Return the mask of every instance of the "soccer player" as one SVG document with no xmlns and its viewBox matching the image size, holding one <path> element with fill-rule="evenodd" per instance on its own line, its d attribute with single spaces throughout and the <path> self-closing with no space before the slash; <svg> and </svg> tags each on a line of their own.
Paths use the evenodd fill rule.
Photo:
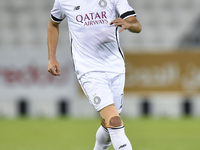
<svg viewBox="0 0 200 150">
<path fill-rule="evenodd" d="M 139 33 L 142 29 L 140 24 L 136 18 L 136 14 L 133 8 L 128 4 L 127 0 L 55 0 L 53 8 L 51 11 L 51 17 L 48 26 L 48 35 L 47 39 L 48 43 L 48 70 L 52 75 L 59 76 L 61 75 L 59 64 L 56 59 L 56 50 L 59 34 L 59 25 L 64 18 L 66 18 L 68 22 L 69 32 L 71 44 L 71 51 L 75 69 L 75 73 L 80 84 L 83 90 L 90 102 L 100 114 L 101 118 L 101 125 L 97 131 L 96 136 L 96 142 L 93 150 L 107 150 L 112 143 L 115 150 L 132 150 L 132 146 L 125 133 L 124 129 L 124 125 L 120 116 L 120 115 L 122 109 L 124 84 L 125 80 L 125 70 L 124 55 L 119 44 L 119 33 L 126 29 L 134 33 Z"/>
</svg>

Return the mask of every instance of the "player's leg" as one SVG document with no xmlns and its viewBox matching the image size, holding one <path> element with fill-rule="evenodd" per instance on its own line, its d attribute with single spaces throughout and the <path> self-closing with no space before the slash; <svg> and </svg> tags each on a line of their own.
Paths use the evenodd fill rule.
<svg viewBox="0 0 200 150">
<path fill-rule="evenodd" d="M 120 150 L 118 149 L 125 150 L 132 150 L 132 147 L 130 142 L 126 135 L 124 130 L 124 126 L 120 116 L 115 106 L 116 105 L 110 105 L 106 107 L 99 111 L 100 114 L 103 119 L 103 123 L 102 124 L 106 125 L 108 131 L 114 148 L 116 149 L 114 150 Z"/>
<path fill-rule="evenodd" d="M 111 78 L 115 78 L 117 76 L 115 75 L 110 75 L 114 77 L 108 77 L 108 74 L 104 73 L 96 72 L 91 72 L 82 76 L 79 80 L 79 82 L 83 90 L 88 97 L 90 101 L 90 102 L 100 114 L 103 119 L 105 119 L 106 120 L 101 122 L 104 122 L 106 127 L 108 127 L 109 135 L 111 135 L 111 139 L 112 143 L 116 150 L 119 148 L 125 150 L 132 150 L 131 146 L 130 145 L 124 132 L 123 124 L 119 115 L 119 114 L 121 110 L 121 99 L 123 92 L 124 77 L 122 75 L 120 80 L 116 79 L 112 84 L 110 81 Z M 97 132 L 97 142 L 95 145 L 99 146 L 98 145 L 98 143 L 101 143 L 99 150 L 100 149 L 101 149 L 106 145 L 108 144 L 107 140 L 104 140 L 109 138 L 108 134 L 106 132 L 102 132 L 101 127 Z M 114 85 L 113 89 L 117 89 L 112 91 L 111 86 Z M 122 86 L 118 86 L 121 82 Z M 114 96 L 114 95 L 118 97 L 118 99 Z M 114 103 L 118 105 L 116 107 Z M 115 91 L 117 92 L 112 92 Z"/>
<path fill-rule="evenodd" d="M 107 150 L 111 144 L 111 141 L 109 132 L 107 128 L 108 126 L 108 124 L 102 116 L 101 118 L 101 125 L 97 131 L 96 136 L 96 140 L 94 150 Z M 115 108 L 114 104 L 113 104 L 109 107 L 113 108 L 114 111 L 112 111 L 107 115 L 108 114 L 104 114 L 111 117 L 116 114 L 114 113 L 116 109 Z M 99 111 L 102 112 L 102 114 L 100 113 L 103 117 L 104 115 L 103 113 L 106 111 Z M 121 126 L 121 121 L 120 124 L 118 123 L 119 126 Z M 118 115 L 118 112 L 115 113 Z"/>
<path fill-rule="evenodd" d="M 111 90 L 113 94 L 113 97 L 114 105 L 109 105 L 111 106 L 106 107 L 100 111 L 100 115 L 101 113 L 104 118 L 108 118 L 103 120 L 102 119 L 102 124 L 107 125 L 108 129 L 111 139 L 113 145 L 116 150 L 120 149 L 125 150 L 132 150 L 132 148 L 131 144 L 128 139 L 125 133 L 124 128 L 123 122 L 119 114 L 120 114 L 122 110 L 123 100 L 123 94 L 125 79 L 125 74 L 121 74 L 116 76 L 114 74 L 110 74 L 110 76 L 112 76 L 114 75 L 112 82 Z M 103 123 L 104 122 L 106 123 Z"/>
<path fill-rule="evenodd" d="M 96 134 L 96 140 L 94 150 L 108 150 L 109 146 L 110 148 L 111 142 L 111 141 L 109 133 L 107 129 L 102 125 L 101 125 L 97 131 Z"/>
<path fill-rule="evenodd" d="M 113 98 L 112 93 L 110 90 L 109 86 L 105 84 L 107 79 L 104 80 L 105 74 L 95 72 L 91 72 L 82 76 L 80 80 L 79 78 L 79 82 L 84 92 L 89 99 L 91 104 L 94 106 L 97 111 L 98 111 L 104 107 L 106 106 L 114 103 L 112 100 Z M 108 131 L 103 124 L 98 129 L 96 133 L 96 140 L 94 148 L 94 150 L 107 150 L 111 144 L 110 136 Z M 112 101 L 107 101 L 107 98 L 112 99 L 110 100 Z M 103 88 L 103 92 L 102 90 Z M 103 120 L 102 122 L 104 122 Z"/>
<path fill-rule="evenodd" d="M 114 104 L 110 104 L 112 105 L 107 106 L 99 111 L 100 114 L 102 118 L 101 121 L 102 125 L 104 125 L 104 127 L 109 128 L 121 126 L 123 125 L 122 121 L 118 112 Z"/>
</svg>

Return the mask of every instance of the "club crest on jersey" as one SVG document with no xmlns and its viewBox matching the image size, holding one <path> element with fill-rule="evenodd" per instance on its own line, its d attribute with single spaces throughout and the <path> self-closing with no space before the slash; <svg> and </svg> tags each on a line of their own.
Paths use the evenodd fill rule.
<svg viewBox="0 0 200 150">
<path fill-rule="evenodd" d="M 98 4 L 99 4 L 100 7 L 104 8 L 108 5 L 107 4 L 106 0 L 100 0 Z"/>
<path fill-rule="evenodd" d="M 94 100 L 94 103 L 98 105 L 99 103 L 100 105 L 101 100 L 99 96 L 95 96 L 93 100 Z"/>
</svg>

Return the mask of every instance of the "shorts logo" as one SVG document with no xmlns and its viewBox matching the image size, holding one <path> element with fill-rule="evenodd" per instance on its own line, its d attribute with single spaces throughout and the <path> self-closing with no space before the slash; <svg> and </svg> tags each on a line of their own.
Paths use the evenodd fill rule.
<svg viewBox="0 0 200 150">
<path fill-rule="evenodd" d="M 99 96 L 95 96 L 93 100 L 94 100 L 94 103 L 98 105 L 99 103 L 100 105 L 101 100 Z"/>
<path fill-rule="evenodd" d="M 103 8 L 104 8 L 108 5 L 107 4 L 106 0 L 100 0 L 99 2 L 99 6 Z"/>
</svg>

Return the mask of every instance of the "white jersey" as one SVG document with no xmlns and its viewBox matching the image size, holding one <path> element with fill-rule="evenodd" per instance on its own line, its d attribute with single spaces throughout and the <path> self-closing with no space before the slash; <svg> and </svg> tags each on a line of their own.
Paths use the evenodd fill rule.
<svg viewBox="0 0 200 150">
<path fill-rule="evenodd" d="M 110 25 L 110 21 L 111 22 L 120 16 L 120 17 L 124 19 L 130 16 L 136 15 L 132 7 L 128 4 L 127 0 L 55 0 L 54 6 L 51 12 L 51 19 L 55 22 L 60 23 L 65 17 L 67 18 L 71 43 L 71 47 L 75 70 L 78 78 L 79 78 L 84 74 L 88 72 L 95 71 L 102 71 L 118 73 L 125 73 L 124 55 L 120 47 L 119 42 L 118 30 L 114 25 Z"/>
</svg>

